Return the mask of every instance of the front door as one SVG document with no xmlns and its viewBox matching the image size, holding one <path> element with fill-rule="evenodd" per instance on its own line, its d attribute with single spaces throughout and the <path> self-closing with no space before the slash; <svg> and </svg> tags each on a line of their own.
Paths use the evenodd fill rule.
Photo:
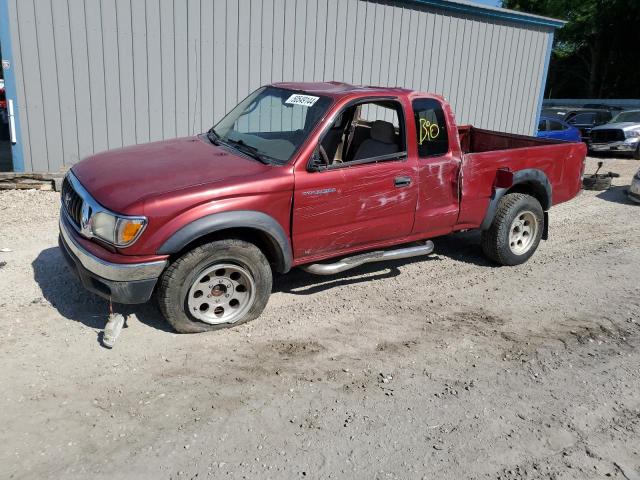
<svg viewBox="0 0 640 480">
<path fill-rule="evenodd" d="M 342 132 L 335 133 L 337 127 L 332 126 L 320 144 L 332 157 L 327 159 L 329 166 L 319 171 L 298 171 L 296 175 L 292 226 L 294 255 L 296 259 L 309 259 L 336 254 L 409 235 L 413 226 L 417 195 L 417 180 L 414 159 L 407 157 L 402 108 L 398 101 L 388 100 L 358 104 L 355 116 L 346 112 L 338 117 L 337 123 L 349 118 Z"/>
</svg>

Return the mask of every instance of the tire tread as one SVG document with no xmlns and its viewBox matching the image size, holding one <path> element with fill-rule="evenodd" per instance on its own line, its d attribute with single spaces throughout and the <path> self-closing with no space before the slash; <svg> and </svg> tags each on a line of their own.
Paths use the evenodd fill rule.
<svg viewBox="0 0 640 480">
<path fill-rule="evenodd" d="M 238 239 L 225 239 L 198 246 L 185 253 L 170 264 L 161 277 L 156 292 L 156 301 L 163 315 L 173 328 L 180 333 L 197 333 L 235 326 L 252 320 L 259 316 L 262 311 L 271 292 L 271 284 L 272 280 L 270 266 L 268 261 L 260 249 L 254 244 Z M 186 314 L 176 314 L 174 302 L 171 297 L 173 289 L 181 284 L 181 278 L 185 276 L 184 265 L 196 263 L 204 258 L 213 250 L 218 251 L 233 250 L 242 249 L 246 254 L 251 256 L 255 259 L 256 267 L 268 273 L 266 299 L 257 300 L 245 318 L 232 324 L 223 324 L 211 325 L 188 318 Z"/>
<path fill-rule="evenodd" d="M 502 265 L 514 265 L 513 261 L 509 258 L 508 253 L 510 250 L 508 243 L 508 232 L 504 232 L 510 228 L 511 223 L 509 220 L 518 204 L 524 201 L 531 199 L 535 202 L 542 213 L 542 208 L 537 200 L 532 196 L 522 193 L 509 193 L 500 198 L 498 209 L 489 230 L 482 231 L 481 238 L 481 244 L 484 254 L 491 260 Z M 531 250 L 531 255 L 537 248 L 537 244 Z M 539 229 L 541 235 L 542 224 Z"/>
</svg>

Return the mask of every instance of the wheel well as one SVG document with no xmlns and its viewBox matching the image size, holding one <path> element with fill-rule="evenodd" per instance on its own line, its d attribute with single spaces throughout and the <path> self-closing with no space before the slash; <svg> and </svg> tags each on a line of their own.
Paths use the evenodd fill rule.
<svg viewBox="0 0 640 480">
<path fill-rule="evenodd" d="M 536 182 L 523 182 L 515 185 L 510 188 L 505 194 L 512 193 L 521 193 L 529 195 L 537 199 L 545 211 L 551 207 L 550 200 L 544 187 L 544 186 Z"/>
<path fill-rule="evenodd" d="M 247 227 L 238 227 L 225 229 L 206 234 L 190 242 L 179 251 L 170 256 L 171 260 L 178 258 L 188 251 L 204 244 L 223 239 L 235 239 L 242 240 L 255 245 L 260 249 L 270 263 L 273 270 L 280 272 L 284 271 L 284 261 L 282 253 L 275 240 L 271 238 L 268 234 L 258 229 Z"/>
</svg>

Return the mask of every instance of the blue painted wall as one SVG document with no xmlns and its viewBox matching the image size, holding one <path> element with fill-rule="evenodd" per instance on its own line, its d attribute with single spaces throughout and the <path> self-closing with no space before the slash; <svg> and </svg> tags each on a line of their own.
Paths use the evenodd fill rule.
<svg viewBox="0 0 640 480">
<path fill-rule="evenodd" d="M 20 100 L 17 95 L 16 82 L 14 71 L 14 58 L 11 39 L 10 28 L 8 4 L 8 0 L 0 0 L 0 45 L 2 52 L 2 61 L 9 61 L 9 68 L 3 71 L 5 86 L 6 98 L 13 100 L 14 114 L 17 143 L 12 146 L 13 171 L 20 172 L 24 171 L 24 160 L 21 141 L 20 116 L 19 112 L 20 108 Z"/>
</svg>

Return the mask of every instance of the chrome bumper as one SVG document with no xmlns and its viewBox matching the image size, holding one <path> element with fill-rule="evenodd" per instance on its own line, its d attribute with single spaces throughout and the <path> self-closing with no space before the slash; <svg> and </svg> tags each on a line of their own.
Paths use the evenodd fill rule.
<svg viewBox="0 0 640 480">
<path fill-rule="evenodd" d="M 589 143 L 589 150 L 594 151 L 614 151 L 631 152 L 635 151 L 638 147 L 638 142 L 614 141 L 616 142 L 602 143 Z"/>
<path fill-rule="evenodd" d="M 73 237 L 65 220 L 61 217 L 59 223 L 60 234 L 68 250 L 73 254 L 86 270 L 104 279 L 119 282 L 125 282 L 142 280 L 157 279 L 161 274 L 167 264 L 166 260 L 157 261 L 145 263 L 127 264 L 122 264 L 110 263 L 95 256 L 83 248 Z"/>
</svg>

